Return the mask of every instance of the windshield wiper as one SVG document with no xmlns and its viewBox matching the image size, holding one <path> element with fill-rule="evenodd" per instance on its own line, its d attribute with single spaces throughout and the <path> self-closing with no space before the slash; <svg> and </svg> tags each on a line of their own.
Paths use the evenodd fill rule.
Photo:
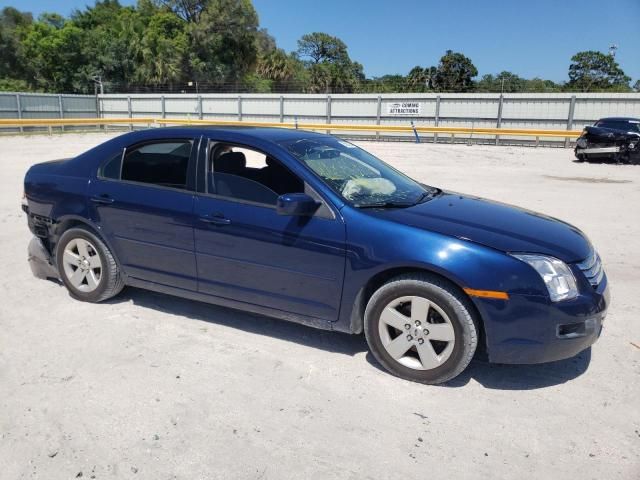
<svg viewBox="0 0 640 480">
<path fill-rule="evenodd" d="M 441 193 L 441 190 L 437 188 L 432 188 L 429 190 L 424 192 L 417 198 L 413 204 L 414 205 L 416 205 L 428 199 L 430 200 L 436 196 Z"/>
</svg>

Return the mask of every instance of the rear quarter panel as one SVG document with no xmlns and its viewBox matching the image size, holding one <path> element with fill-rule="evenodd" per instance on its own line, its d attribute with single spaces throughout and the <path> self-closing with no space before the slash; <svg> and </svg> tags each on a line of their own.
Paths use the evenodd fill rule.
<svg viewBox="0 0 640 480">
<path fill-rule="evenodd" d="M 88 182 L 87 178 L 74 177 L 63 175 L 40 173 L 32 173 L 28 172 L 25 181 L 25 191 L 30 213 L 49 218 L 56 221 L 67 215 L 74 215 L 87 218 L 87 201 L 86 197 Z"/>
</svg>

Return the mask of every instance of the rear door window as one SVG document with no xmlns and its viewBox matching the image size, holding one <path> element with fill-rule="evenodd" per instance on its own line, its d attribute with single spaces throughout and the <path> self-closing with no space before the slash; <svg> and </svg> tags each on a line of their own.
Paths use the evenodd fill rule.
<svg viewBox="0 0 640 480">
<path fill-rule="evenodd" d="M 190 139 L 149 143 L 126 150 L 124 157 L 120 155 L 113 158 L 105 164 L 101 172 L 103 177 L 108 178 L 175 188 L 187 189 L 187 172 L 193 143 Z"/>
</svg>

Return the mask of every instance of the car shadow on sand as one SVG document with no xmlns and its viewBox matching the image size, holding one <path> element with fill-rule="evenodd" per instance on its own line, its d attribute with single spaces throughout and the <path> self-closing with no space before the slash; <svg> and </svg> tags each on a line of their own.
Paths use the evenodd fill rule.
<svg viewBox="0 0 640 480">
<path fill-rule="evenodd" d="M 578 377 L 587 371 L 591 358 L 591 348 L 589 348 L 574 357 L 564 360 L 542 364 L 524 365 L 493 364 L 483 361 L 474 359 L 465 371 L 443 386 L 450 387 L 461 387 L 467 384 L 472 378 L 486 388 L 504 390 L 528 390 L 548 387 L 565 383 Z"/>
<path fill-rule="evenodd" d="M 351 356 L 369 351 L 364 336 L 322 330 L 295 323 L 200 302 L 129 287 L 119 295 L 105 303 L 115 304 L 130 301 L 138 306 L 192 319 L 207 322 L 295 343 L 309 347 Z M 438 387 L 441 388 L 457 388 L 465 386 L 473 379 L 488 389 L 511 390 L 526 390 L 543 388 L 567 382 L 583 374 L 588 368 L 591 358 L 591 350 L 587 349 L 575 357 L 565 360 L 537 365 L 511 365 L 491 364 L 485 361 L 476 359 L 456 378 Z M 387 373 L 370 352 L 365 355 L 368 363 L 379 370 Z"/>
</svg>

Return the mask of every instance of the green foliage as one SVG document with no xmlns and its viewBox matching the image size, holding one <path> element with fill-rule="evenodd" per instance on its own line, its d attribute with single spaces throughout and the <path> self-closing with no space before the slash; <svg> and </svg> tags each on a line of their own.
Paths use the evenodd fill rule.
<svg viewBox="0 0 640 480">
<path fill-rule="evenodd" d="M 158 7 L 162 7 L 176 14 L 180 18 L 191 23 L 197 23 L 200 21 L 200 17 L 209 2 L 205 0 L 156 0 L 155 3 Z"/>
<path fill-rule="evenodd" d="M 394 93 L 411 91 L 407 89 L 406 76 L 395 74 L 397 75 L 386 75 L 379 77 L 375 77 L 371 79 L 365 79 L 360 85 L 358 91 L 360 93 Z"/>
<path fill-rule="evenodd" d="M 571 58 L 572 63 L 569 68 L 569 81 L 567 85 L 570 89 L 584 92 L 593 91 L 629 91 L 629 83 L 632 79 L 625 75 L 613 56 L 596 51 L 584 51 L 578 53 Z"/>
<path fill-rule="evenodd" d="M 81 50 L 83 31 L 71 22 L 65 22 L 59 27 L 51 23 L 39 21 L 33 24 L 22 42 L 24 57 L 29 60 L 25 66 L 30 82 L 34 88 L 62 92 L 76 91 L 82 88 L 82 84 L 86 82 L 80 70 L 85 61 Z"/>
<path fill-rule="evenodd" d="M 325 33 L 315 32 L 314 33 L 306 34 L 298 41 L 298 54 L 302 57 L 308 57 L 313 64 L 324 63 L 337 63 L 349 60 L 347 52 L 346 44 L 338 38 L 329 35 Z"/>
<path fill-rule="evenodd" d="M 5 92 L 23 92 L 31 90 L 28 84 L 24 80 L 9 78 L 0 78 L 0 91 Z"/>
<path fill-rule="evenodd" d="M 291 79 L 294 75 L 296 67 L 295 63 L 296 59 L 288 55 L 281 49 L 277 49 L 269 52 L 260 58 L 256 68 L 256 73 L 261 76 L 267 79 L 284 82 Z"/>
<path fill-rule="evenodd" d="M 31 14 L 20 12 L 14 8 L 10 7 L 5 7 L 0 14 L 0 78 L 5 77 L 24 78 L 25 74 L 22 62 L 24 57 L 22 45 L 22 40 L 26 31 L 33 21 Z"/>
<path fill-rule="evenodd" d="M 551 80 L 547 80 L 536 77 L 532 79 L 526 80 L 526 92 L 562 92 L 563 85 L 555 83 Z"/>
<path fill-rule="evenodd" d="M 473 90 L 473 78 L 477 76 L 478 71 L 469 58 L 460 53 L 447 50 L 444 56 L 441 58 L 433 80 L 434 86 L 438 91 L 449 92 L 466 92 Z"/>
<path fill-rule="evenodd" d="M 503 92 L 507 93 L 524 91 L 526 83 L 526 80 L 513 73 L 506 71 L 504 71 L 495 76 L 489 74 L 482 77 L 480 81 L 477 82 L 476 87 L 477 91 L 496 92 Z"/>
<path fill-rule="evenodd" d="M 182 20 L 170 13 L 163 13 L 153 15 L 145 29 L 140 44 L 140 51 L 141 61 L 135 72 L 135 80 L 143 83 L 157 85 L 173 84 L 179 82 L 183 75 L 185 55 L 188 51 L 188 39 Z"/>
<path fill-rule="evenodd" d="M 242 89 L 254 93 L 269 93 L 273 90 L 273 86 L 274 82 L 259 75 L 255 73 L 251 73 L 246 76 L 243 80 L 242 85 Z"/>
<path fill-rule="evenodd" d="M 353 62 L 349 57 L 346 44 L 338 38 L 321 32 L 314 32 L 303 36 L 298 42 L 298 55 L 307 59 L 305 63 L 307 67 L 309 80 L 306 90 L 311 93 L 352 92 L 357 90 L 365 78 L 362 65 L 357 62 Z"/>
<path fill-rule="evenodd" d="M 278 47 L 275 40 L 266 29 L 260 28 L 258 17 L 251 0 L 139 0 L 135 6 L 122 6 L 118 0 L 97 0 L 94 5 L 74 11 L 68 19 L 56 13 L 43 13 L 35 22 L 31 14 L 7 6 L 0 11 L 0 88 L 4 90 L 93 93 L 95 80 L 101 78 L 107 91 L 191 91 L 190 83 L 199 85 L 200 91 L 301 92 L 315 93 L 470 92 L 630 91 L 630 80 L 611 56 L 598 52 L 580 52 L 572 58 L 567 85 L 538 78 L 526 79 L 507 71 L 473 80 L 479 74 L 471 60 L 462 54 L 448 50 L 436 66 L 415 66 L 406 75 L 396 74 L 366 79 L 362 65 L 350 58 L 347 45 L 339 38 L 322 32 L 312 32 L 301 37 L 296 52 L 288 53 Z M 634 89 L 640 92 L 640 81 L 636 81 Z"/>
<path fill-rule="evenodd" d="M 190 24 L 189 28 L 190 40 L 190 49 L 189 62 L 193 79 L 205 82 L 220 83 L 238 80 L 253 70 L 257 61 L 258 49 L 256 43 L 256 38 L 258 30 L 258 17 L 250 0 L 210 0 L 200 13 L 198 22 Z"/>
<path fill-rule="evenodd" d="M 504 71 L 494 76 L 490 74 L 484 75 L 476 84 L 476 91 L 481 92 L 507 93 L 526 92 L 557 92 L 561 91 L 561 86 L 550 80 L 544 80 L 539 78 L 527 79 L 521 77 L 511 72 Z"/>
</svg>

